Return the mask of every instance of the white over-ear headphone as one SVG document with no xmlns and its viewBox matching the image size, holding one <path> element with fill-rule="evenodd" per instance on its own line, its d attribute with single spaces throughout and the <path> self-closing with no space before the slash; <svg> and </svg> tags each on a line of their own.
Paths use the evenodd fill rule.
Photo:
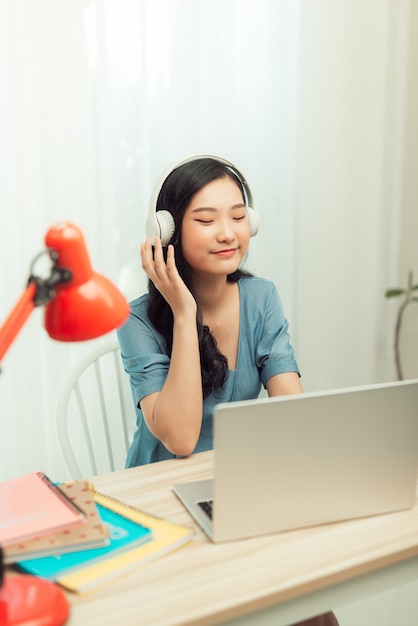
<svg viewBox="0 0 418 626">
<path fill-rule="evenodd" d="M 228 170 L 232 173 L 239 183 L 242 191 L 246 207 L 246 211 L 249 223 L 250 232 L 250 236 L 256 235 L 259 228 L 259 217 L 258 213 L 253 207 L 252 194 L 246 182 L 233 164 L 226 160 L 216 156 L 208 155 L 198 155 L 186 159 L 168 167 L 162 174 L 151 195 L 150 200 L 148 214 L 145 227 L 146 235 L 152 238 L 156 236 L 161 238 L 162 245 L 167 246 L 173 236 L 175 228 L 175 224 L 173 216 L 168 210 L 162 209 L 156 210 L 157 200 L 164 182 L 173 171 L 184 164 L 203 158 L 211 158 L 227 166 Z"/>
</svg>

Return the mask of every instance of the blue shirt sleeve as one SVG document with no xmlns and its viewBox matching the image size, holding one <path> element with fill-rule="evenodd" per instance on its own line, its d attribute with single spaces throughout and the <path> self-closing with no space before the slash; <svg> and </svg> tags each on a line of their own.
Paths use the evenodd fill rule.
<svg viewBox="0 0 418 626">
<path fill-rule="evenodd" d="M 147 395 L 161 390 L 167 376 L 170 360 L 165 350 L 165 343 L 163 338 L 154 328 L 149 320 L 147 312 L 147 304 L 148 296 L 142 296 L 131 303 L 130 315 L 127 322 L 116 332 L 121 348 L 121 353 L 125 369 L 129 376 L 134 400 L 136 405 Z"/>
<path fill-rule="evenodd" d="M 299 373 L 299 369 L 294 356 L 294 351 L 289 338 L 288 323 L 276 288 L 273 286 L 267 303 L 265 317 L 264 330 L 263 335 L 258 347 L 257 355 L 257 359 L 260 364 L 260 372 L 262 383 L 265 386 L 268 379 L 277 374 L 293 371 Z"/>
<path fill-rule="evenodd" d="M 247 360 L 246 367 L 250 367 L 250 362 L 254 359 L 263 386 L 266 386 L 268 379 L 275 375 L 293 371 L 299 374 L 299 370 L 290 340 L 288 324 L 278 292 L 273 282 L 261 278 L 254 277 L 240 280 L 241 297 L 242 331 L 247 334 L 243 342 L 242 349 Z"/>
</svg>

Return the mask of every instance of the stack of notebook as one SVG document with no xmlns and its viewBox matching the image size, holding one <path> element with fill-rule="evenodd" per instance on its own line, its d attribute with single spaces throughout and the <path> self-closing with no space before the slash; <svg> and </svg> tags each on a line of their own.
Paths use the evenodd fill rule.
<svg viewBox="0 0 418 626">
<path fill-rule="evenodd" d="M 25 572 L 56 582 L 70 590 L 80 592 L 88 591 L 148 561 L 175 549 L 192 539 L 192 529 L 156 517 L 97 492 L 88 481 L 76 481 L 54 485 L 42 472 L 34 472 L 23 476 L 0 483 L 0 544 L 3 549 L 5 563 L 12 563 Z"/>
<path fill-rule="evenodd" d="M 41 472 L 34 472 L 8 481 L 0 483 L 0 543 L 3 547 L 5 563 L 10 563 L 23 559 L 64 553 L 64 552 L 104 546 L 109 543 L 109 531 L 100 516 L 93 498 L 90 484 L 86 481 L 79 481 L 55 485 Z"/>
</svg>

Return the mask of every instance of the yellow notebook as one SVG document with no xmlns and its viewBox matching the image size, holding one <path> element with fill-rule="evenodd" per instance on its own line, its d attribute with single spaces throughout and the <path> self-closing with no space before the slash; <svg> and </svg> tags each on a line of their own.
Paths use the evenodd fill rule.
<svg viewBox="0 0 418 626">
<path fill-rule="evenodd" d="M 94 500 L 99 504 L 122 515 L 127 516 L 152 530 L 152 539 L 141 545 L 96 564 L 81 568 L 55 579 L 63 587 L 72 592 L 83 593 L 90 591 L 108 582 L 174 550 L 192 540 L 195 531 L 190 527 L 178 524 L 145 512 L 111 497 L 94 491 Z"/>
</svg>

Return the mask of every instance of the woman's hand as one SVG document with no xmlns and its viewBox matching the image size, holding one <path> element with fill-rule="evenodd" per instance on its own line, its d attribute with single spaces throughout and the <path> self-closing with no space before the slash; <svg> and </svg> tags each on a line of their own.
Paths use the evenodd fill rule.
<svg viewBox="0 0 418 626">
<path fill-rule="evenodd" d="M 174 247 L 169 245 L 167 251 L 167 260 L 165 261 L 160 238 L 154 237 L 154 249 L 152 245 L 151 238 L 148 237 L 143 245 L 141 245 L 141 251 L 142 267 L 157 289 L 162 295 L 172 309 L 174 318 L 186 312 L 196 314 L 197 307 L 195 299 L 180 276 L 175 263 Z"/>
</svg>

